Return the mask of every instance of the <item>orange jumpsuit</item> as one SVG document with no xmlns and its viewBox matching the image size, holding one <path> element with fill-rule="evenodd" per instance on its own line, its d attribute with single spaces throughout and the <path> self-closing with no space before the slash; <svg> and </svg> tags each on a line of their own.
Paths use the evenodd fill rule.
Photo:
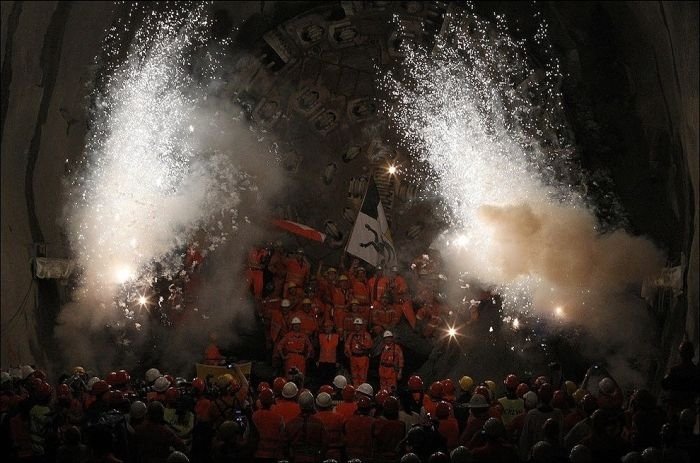
<svg viewBox="0 0 700 463">
<path fill-rule="evenodd" d="M 370 335 L 364 328 L 363 331 L 348 333 L 345 343 L 345 355 L 350 358 L 351 373 L 353 385 L 356 387 L 367 381 L 367 377 L 369 365 L 369 351 L 372 347 L 372 340 Z"/>
<path fill-rule="evenodd" d="M 326 334 L 326 332 L 318 335 L 320 352 L 319 359 L 319 363 L 330 363 L 335 364 L 337 361 L 337 347 L 339 343 L 339 335 L 335 333 Z"/>
<path fill-rule="evenodd" d="M 441 323 L 442 307 L 436 302 L 434 301 L 427 304 L 420 308 L 416 316 L 417 320 L 422 320 L 426 322 L 423 329 L 423 336 L 428 337 L 433 336 Z"/>
<path fill-rule="evenodd" d="M 371 314 L 371 323 L 373 332 L 378 335 L 381 335 L 385 330 L 390 329 L 397 325 L 400 320 L 400 315 L 394 306 L 395 305 L 384 306 L 381 304 L 375 304 Z"/>
<path fill-rule="evenodd" d="M 295 317 L 299 318 L 301 322 L 301 332 L 302 332 L 308 335 L 310 339 L 314 339 L 319 330 L 318 324 L 316 319 L 314 315 L 310 312 L 306 312 L 303 310 L 298 310 L 290 314 L 289 319 L 290 320 Z"/>
<path fill-rule="evenodd" d="M 405 298 L 408 294 L 408 286 L 405 279 L 401 275 L 397 275 L 393 278 L 389 277 L 389 283 L 388 287 L 391 291 L 394 301 L 398 301 Z"/>
<path fill-rule="evenodd" d="M 296 367 L 304 375 L 306 371 L 306 360 L 313 357 L 313 347 L 307 335 L 302 332 L 291 331 L 284 336 L 279 342 L 277 348 L 277 352 L 280 357 L 284 359 L 284 372 L 289 371 L 292 367 Z"/>
<path fill-rule="evenodd" d="M 283 289 L 287 271 L 287 267 L 286 258 L 282 252 L 274 251 L 269 259 L 268 268 L 272 274 L 274 283 L 274 295 L 277 297 L 281 297 L 283 293 Z"/>
<path fill-rule="evenodd" d="M 274 309 L 270 311 L 270 340 L 273 345 L 275 345 L 286 335 L 289 330 L 289 324 L 288 326 L 287 316 L 281 311 L 283 310 Z"/>
<path fill-rule="evenodd" d="M 291 258 L 286 260 L 285 296 L 289 283 L 295 283 L 299 288 L 304 288 L 306 283 L 309 279 L 310 275 L 310 265 L 304 258 L 300 261 L 296 258 Z"/>
<path fill-rule="evenodd" d="M 248 268 L 246 274 L 248 285 L 254 296 L 258 299 L 262 298 L 263 286 L 263 275 L 264 261 L 267 255 L 267 251 L 262 248 L 252 248 L 248 255 Z"/>
<path fill-rule="evenodd" d="M 394 342 L 392 344 L 385 343 L 380 358 L 379 373 L 380 385 L 380 389 L 385 389 L 389 391 L 395 390 L 397 386 L 398 376 L 399 371 L 403 369 L 404 363 L 404 356 L 401 346 Z"/>
<path fill-rule="evenodd" d="M 205 351 L 205 359 L 204 363 L 208 365 L 219 365 L 224 358 L 219 349 L 217 345 L 211 342 Z"/>
<path fill-rule="evenodd" d="M 278 459 L 283 457 L 285 421 L 281 415 L 271 410 L 259 409 L 254 412 L 252 416 L 252 420 L 258 432 L 259 438 L 254 457 L 261 459 Z"/>
<path fill-rule="evenodd" d="M 370 293 L 370 297 L 372 302 L 381 300 L 382 296 L 387 289 L 389 285 L 389 278 L 385 276 L 374 276 L 368 280 L 368 285 Z"/>
<path fill-rule="evenodd" d="M 370 293 L 368 283 L 367 281 L 361 281 L 352 277 L 351 282 L 351 286 L 352 292 L 355 298 L 362 304 L 370 304 Z"/>
<path fill-rule="evenodd" d="M 275 413 L 279 415 L 283 418 L 285 424 L 289 422 L 301 413 L 301 410 L 299 405 L 295 399 L 287 399 L 281 398 L 277 399 L 276 403 L 272 405 L 270 410 Z"/>
<path fill-rule="evenodd" d="M 453 417 L 449 417 L 447 418 L 439 420 L 439 425 L 438 430 L 441 435 L 445 438 L 447 449 L 450 451 L 459 446 L 459 438 L 460 434 L 458 421 Z"/>
<path fill-rule="evenodd" d="M 346 420 L 353 415 L 354 415 L 357 409 L 357 403 L 353 401 L 349 402 L 344 401 L 335 406 L 335 411 L 338 413 Z"/>
<path fill-rule="evenodd" d="M 373 432 L 375 418 L 367 415 L 356 414 L 347 419 L 345 423 L 346 451 L 348 460 L 355 458 L 366 459 L 372 456 Z"/>
<path fill-rule="evenodd" d="M 342 452 L 344 445 L 344 429 L 345 417 L 342 415 L 332 410 L 319 410 L 315 416 L 323 423 L 326 430 L 328 442 L 328 447 L 326 453 L 325 458 L 332 458 L 340 461 L 342 458 Z"/>
<path fill-rule="evenodd" d="M 343 338 L 344 332 L 344 321 L 346 316 L 345 309 L 341 307 L 331 307 L 324 313 L 324 322 L 328 321 L 332 322 L 337 332 L 341 338 Z"/>
</svg>

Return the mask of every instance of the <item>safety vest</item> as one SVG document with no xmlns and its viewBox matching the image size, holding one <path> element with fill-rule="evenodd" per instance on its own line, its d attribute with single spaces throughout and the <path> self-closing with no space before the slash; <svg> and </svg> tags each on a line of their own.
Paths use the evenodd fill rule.
<svg viewBox="0 0 700 463">
<path fill-rule="evenodd" d="M 370 279 L 368 283 L 370 294 L 372 301 L 376 301 L 381 300 L 382 296 L 388 287 L 389 281 L 388 277 L 384 276 L 378 277 L 375 276 Z"/>
<path fill-rule="evenodd" d="M 381 366 L 403 369 L 404 359 L 402 349 L 398 344 L 394 343 L 391 345 L 385 344 L 382 350 L 380 361 Z"/>
<path fill-rule="evenodd" d="M 508 399 L 507 397 L 503 397 L 498 400 L 502 408 L 502 413 L 501 418 L 505 426 L 508 426 L 514 418 L 524 411 L 524 403 L 523 399 L 518 398 L 512 399 Z"/>
<path fill-rule="evenodd" d="M 282 456 L 283 443 L 284 419 L 280 414 L 270 410 L 261 409 L 254 412 L 252 416 L 252 420 L 258 432 L 259 436 L 258 444 L 255 454 L 256 458 L 276 459 Z"/>
<path fill-rule="evenodd" d="M 351 355 L 362 356 L 369 356 L 368 350 L 372 347 L 372 341 L 371 337 L 367 331 L 362 331 L 358 333 L 353 332 L 349 335 L 346 341 L 346 348 L 350 353 Z"/>
<path fill-rule="evenodd" d="M 303 355 L 308 354 L 307 347 L 308 339 L 305 333 L 290 332 L 280 341 L 281 344 L 280 348 L 283 354 L 294 353 Z"/>
<path fill-rule="evenodd" d="M 354 279 L 352 279 L 352 292 L 355 298 L 362 304 L 369 303 L 370 301 L 370 293 L 368 284 L 365 280 L 364 282 Z"/>
<path fill-rule="evenodd" d="M 336 363 L 337 359 L 337 348 L 339 341 L 339 335 L 334 333 L 328 334 L 323 333 L 319 335 L 319 343 L 320 349 L 319 362 L 326 363 Z"/>
<path fill-rule="evenodd" d="M 286 281 L 295 283 L 298 286 L 303 286 L 310 272 L 310 266 L 303 258 L 300 264 L 296 258 L 292 258 L 287 260 L 287 266 Z"/>
</svg>

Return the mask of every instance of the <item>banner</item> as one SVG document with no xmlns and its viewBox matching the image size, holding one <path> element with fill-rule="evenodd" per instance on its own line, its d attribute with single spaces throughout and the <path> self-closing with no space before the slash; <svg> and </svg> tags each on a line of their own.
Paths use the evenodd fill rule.
<svg viewBox="0 0 700 463">
<path fill-rule="evenodd" d="M 229 365 L 231 368 L 224 366 L 217 366 L 197 363 L 195 366 L 196 367 L 197 377 L 205 379 L 209 376 L 216 378 L 225 374 L 231 374 L 241 385 L 241 389 L 236 396 L 241 400 L 245 399 L 248 393 L 249 384 L 247 379 L 250 375 L 251 368 L 252 364 L 249 362 L 246 363 Z"/>
<path fill-rule="evenodd" d="M 276 219 L 272 221 L 274 225 L 284 230 L 311 240 L 317 241 L 322 243 L 325 241 L 326 235 L 308 226 L 299 223 L 285 220 Z"/>
<path fill-rule="evenodd" d="M 374 179 L 371 178 L 346 248 L 347 252 L 363 260 L 373 266 L 389 266 L 396 265 L 397 259 L 396 253 L 386 217 Z"/>
</svg>

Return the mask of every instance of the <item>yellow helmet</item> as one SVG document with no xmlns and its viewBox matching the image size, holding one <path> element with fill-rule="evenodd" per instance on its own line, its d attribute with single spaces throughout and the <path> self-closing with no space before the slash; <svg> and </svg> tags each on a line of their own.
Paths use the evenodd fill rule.
<svg viewBox="0 0 700 463">
<path fill-rule="evenodd" d="M 217 387 L 222 388 L 222 389 L 228 387 L 228 386 L 234 378 L 231 374 L 227 373 L 217 377 L 216 382 Z"/>
<path fill-rule="evenodd" d="M 491 380 L 487 380 L 483 383 L 486 385 L 493 395 L 497 394 L 496 393 L 496 389 L 497 387 L 495 382 Z"/>
<path fill-rule="evenodd" d="M 573 395 L 578 388 L 576 384 L 572 381 L 567 380 L 564 384 L 565 385 L 565 389 L 568 395 L 573 396 Z"/>
<path fill-rule="evenodd" d="M 588 392 L 584 389 L 578 388 L 572 395 L 572 396 L 578 404 L 579 401 L 580 402 L 587 393 Z"/>
<path fill-rule="evenodd" d="M 460 388 L 464 391 L 470 391 L 475 383 L 471 377 L 464 375 L 459 381 Z"/>
</svg>

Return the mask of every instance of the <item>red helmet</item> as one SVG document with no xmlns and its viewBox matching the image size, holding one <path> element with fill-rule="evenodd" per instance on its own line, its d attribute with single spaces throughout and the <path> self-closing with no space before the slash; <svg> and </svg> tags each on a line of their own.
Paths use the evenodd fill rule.
<svg viewBox="0 0 700 463">
<path fill-rule="evenodd" d="M 375 396 L 375 403 L 380 406 L 383 406 L 386 400 L 389 396 L 389 392 L 384 389 L 380 389 Z"/>
<path fill-rule="evenodd" d="M 192 387 L 200 394 L 204 393 L 205 389 L 206 389 L 206 385 L 205 381 L 201 378 L 195 377 L 192 382 Z"/>
<path fill-rule="evenodd" d="M 519 398 L 523 398 L 524 394 L 528 392 L 529 390 L 529 386 L 525 383 L 521 383 L 517 386 L 516 390 L 516 394 Z"/>
<path fill-rule="evenodd" d="M 537 392 L 540 402 L 545 403 L 550 403 L 553 397 L 553 390 L 552 386 L 548 383 L 543 383 L 539 388 Z"/>
<path fill-rule="evenodd" d="M 562 390 L 558 390 L 554 392 L 553 397 L 551 402 L 551 406 L 554 408 L 564 409 L 567 406 L 566 395 Z"/>
<path fill-rule="evenodd" d="M 175 385 L 175 380 L 173 376 L 168 374 L 164 375 L 164 376 L 168 381 L 170 384 L 171 385 Z"/>
<path fill-rule="evenodd" d="M 586 394 L 581 401 L 581 405 L 584 411 L 589 415 L 593 413 L 598 407 L 598 403 L 596 397 L 591 394 Z"/>
<path fill-rule="evenodd" d="M 48 377 L 47 378 L 47 374 L 44 371 L 40 369 L 36 369 L 32 374 L 33 377 L 41 379 L 42 381 L 46 381 Z"/>
<path fill-rule="evenodd" d="M 281 377 L 278 377 L 274 379 L 272 387 L 273 391 L 276 396 L 280 396 L 284 387 L 285 383 L 287 382 L 285 378 Z"/>
<path fill-rule="evenodd" d="M 36 377 L 32 377 L 29 382 L 29 386 L 32 391 L 36 391 L 44 382 L 41 378 Z"/>
<path fill-rule="evenodd" d="M 322 385 L 319 389 L 318 393 L 325 392 L 332 396 L 335 392 L 335 390 L 333 386 L 329 385 Z"/>
<path fill-rule="evenodd" d="M 475 389 L 475 394 L 479 394 L 485 398 L 487 402 L 491 402 L 490 391 L 487 386 L 481 385 Z"/>
<path fill-rule="evenodd" d="M 107 383 L 111 386 L 114 386 L 118 384 L 117 379 L 117 373 L 113 371 L 109 373 L 105 379 Z"/>
<path fill-rule="evenodd" d="M 35 390 L 36 397 L 40 399 L 46 399 L 50 397 L 53 392 L 53 390 L 52 386 L 48 383 L 42 381 L 42 383 Z"/>
<path fill-rule="evenodd" d="M 444 395 L 447 396 L 454 396 L 455 392 L 455 387 L 454 382 L 450 379 L 449 378 L 442 381 Z"/>
<path fill-rule="evenodd" d="M 436 415 L 438 419 L 445 419 L 449 417 L 451 410 L 451 406 L 448 402 L 444 401 L 442 401 L 437 404 L 436 409 Z"/>
<path fill-rule="evenodd" d="M 111 386 L 104 380 L 100 380 L 93 385 L 91 391 L 94 395 L 99 396 L 107 392 L 111 389 Z"/>
<path fill-rule="evenodd" d="M 174 404 L 180 397 L 180 392 L 177 388 L 171 387 L 166 390 L 165 395 L 165 399 L 167 404 Z"/>
<path fill-rule="evenodd" d="M 263 406 L 271 406 L 274 402 L 274 394 L 272 390 L 268 388 L 261 390 L 258 397 L 260 401 Z"/>
<path fill-rule="evenodd" d="M 542 376 L 537 377 L 534 384 L 535 388 L 533 389 L 538 390 L 542 384 L 547 383 L 548 381 L 546 376 L 540 375 Z"/>
<path fill-rule="evenodd" d="M 437 399 L 438 399 L 442 398 L 444 391 L 443 385 L 439 382 L 433 382 L 430 387 L 429 390 L 429 394 L 432 398 Z"/>
<path fill-rule="evenodd" d="M 69 399 L 71 396 L 71 390 L 70 388 L 67 384 L 63 383 L 57 386 L 56 395 L 58 399 Z"/>
<path fill-rule="evenodd" d="M 257 387 L 257 393 L 259 394 L 262 390 L 266 389 L 270 389 L 270 386 L 268 382 L 262 381 L 264 382 L 260 382 Z"/>
<path fill-rule="evenodd" d="M 125 398 L 122 392 L 118 390 L 112 390 L 109 395 L 109 402 L 111 406 L 117 406 L 123 402 Z"/>
<path fill-rule="evenodd" d="M 446 453 L 439 451 L 436 452 L 432 454 L 431 454 L 428 460 L 428 463 L 450 463 L 450 458 Z"/>
<path fill-rule="evenodd" d="M 345 402 L 350 402 L 354 401 L 355 397 L 355 390 L 354 386 L 350 385 L 348 385 L 343 389 L 342 393 L 342 397 Z"/>
<path fill-rule="evenodd" d="M 371 400 L 367 397 L 362 395 L 357 399 L 358 409 L 363 410 L 369 410 L 372 406 Z"/>
<path fill-rule="evenodd" d="M 412 375 L 408 380 L 408 385 L 409 391 L 414 392 L 419 392 L 423 390 L 423 381 L 420 376 L 416 375 Z"/>
<path fill-rule="evenodd" d="M 506 389 L 512 391 L 516 390 L 519 384 L 519 380 L 515 374 L 510 374 L 505 378 L 504 383 Z"/>
<path fill-rule="evenodd" d="M 384 402 L 383 407 L 385 412 L 394 413 L 398 413 L 399 409 L 399 402 L 397 398 L 393 396 L 388 396 Z"/>
<path fill-rule="evenodd" d="M 116 384 L 121 385 L 123 385 L 127 384 L 130 380 L 130 376 L 129 374 L 126 370 L 122 369 L 116 373 Z"/>
</svg>

